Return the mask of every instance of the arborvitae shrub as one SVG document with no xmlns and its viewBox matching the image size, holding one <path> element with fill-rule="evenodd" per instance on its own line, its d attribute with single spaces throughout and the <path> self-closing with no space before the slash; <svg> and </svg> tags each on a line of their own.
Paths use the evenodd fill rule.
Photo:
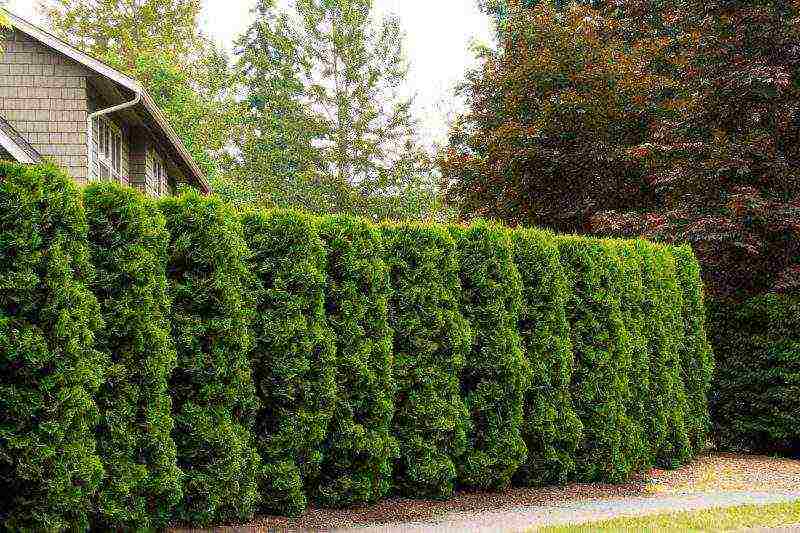
<svg viewBox="0 0 800 533">
<path fill-rule="evenodd" d="M 626 441 L 632 429 L 626 414 L 627 391 L 626 377 L 621 374 L 629 370 L 623 365 L 630 360 L 630 348 L 628 335 L 624 325 L 619 298 L 619 265 L 612 242 L 569 236 L 558 238 L 560 256 L 567 280 L 568 296 L 566 307 L 576 365 L 571 388 L 576 411 L 584 426 L 584 437 L 577 452 L 578 474 L 581 481 L 598 481 L 621 482 L 629 476 L 635 464 Z"/>
<path fill-rule="evenodd" d="M 727 450 L 800 455 L 800 342 L 800 294 L 766 294 L 743 302 L 727 301 L 711 302 L 709 319 L 717 364 L 712 390 L 712 409 L 716 441 L 720 447 Z"/>
<path fill-rule="evenodd" d="M 682 381 L 679 351 L 683 338 L 683 324 L 676 321 L 677 313 L 681 312 L 682 300 L 678 291 L 673 260 L 669 249 L 641 241 L 638 245 L 642 261 L 642 272 L 644 284 L 646 317 L 645 324 L 645 335 L 648 340 L 648 349 L 650 365 L 650 390 L 648 412 L 646 419 L 652 457 L 656 463 L 663 467 L 676 467 L 691 455 L 683 418 L 686 402 Z M 670 309 L 677 304 L 677 310 Z"/>
<path fill-rule="evenodd" d="M 533 230 L 515 230 L 512 235 L 515 263 L 521 276 L 522 286 L 522 302 L 518 325 L 524 351 L 531 370 L 531 385 L 525 397 L 525 412 L 522 432 L 528 451 L 528 458 L 515 475 L 516 482 L 526 485 L 563 484 L 574 477 L 576 470 L 575 453 L 582 436 L 582 425 L 574 410 L 570 388 L 574 364 L 569 325 L 566 319 L 565 304 L 567 297 L 567 286 L 554 236 L 546 232 Z"/>
<path fill-rule="evenodd" d="M 87 243 L 87 226 L 79 192 L 69 178 L 53 167 L 0 163 L 0 493 L 0 529 L 47 531 L 87 529 L 92 496 L 101 481 L 103 469 L 96 452 L 93 431 L 97 410 L 92 397 L 102 380 L 105 357 L 94 348 L 94 334 L 102 326 L 99 305 L 87 286 L 91 272 Z"/>
<path fill-rule="evenodd" d="M 683 297 L 677 282 L 675 260 L 670 247 L 662 246 L 656 251 L 664 287 L 666 330 L 671 344 L 668 368 L 670 386 L 667 393 L 668 408 L 668 429 L 666 445 L 656 462 L 662 467 L 675 468 L 687 462 L 693 454 L 686 427 L 685 416 L 687 401 L 683 378 L 683 372 L 681 356 L 684 340 L 684 326 L 682 317 Z"/>
<path fill-rule="evenodd" d="M 630 360 L 624 362 L 628 369 L 627 373 L 620 367 L 621 378 L 626 380 L 627 386 L 626 412 L 631 424 L 630 432 L 626 441 L 628 449 L 626 454 L 632 462 L 632 466 L 635 471 L 640 471 L 650 466 L 653 460 L 646 430 L 647 402 L 651 393 L 649 385 L 649 364 L 648 341 L 645 335 L 645 297 L 642 273 L 642 259 L 638 251 L 635 241 L 614 241 L 615 246 L 620 263 L 619 294 L 622 316 L 628 336 L 630 349 Z"/>
<path fill-rule="evenodd" d="M 92 288 L 100 304 L 106 326 L 97 334 L 97 348 L 110 355 L 106 378 L 97 395 L 100 420 L 96 430 L 98 449 L 106 475 L 97 497 L 97 528 L 163 528 L 171 518 L 173 508 L 181 498 L 181 474 L 176 465 L 176 450 L 172 435 L 171 399 L 167 388 L 168 380 L 176 362 L 169 321 L 171 303 L 167 292 L 165 272 L 169 239 L 163 216 L 152 201 L 133 189 L 110 183 L 92 184 L 83 194 L 89 229 L 89 245 L 96 274 Z"/>
<path fill-rule="evenodd" d="M 524 396 L 529 384 L 530 371 L 521 348 L 521 342 L 517 328 L 521 303 L 521 277 L 513 262 L 512 247 L 508 230 L 481 221 L 468 228 L 454 227 L 451 232 L 455 239 L 458 253 L 462 291 L 461 305 L 463 314 L 469 321 L 474 337 L 461 380 L 461 390 L 469 415 L 467 451 L 457 465 L 460 483 L 468 487 L 484 489 L 503 489 L 509 485 L 514 474 L 527 457 L 527 450 L 522 436 Z"/>
<path fill-rule="evenodd" d="M 253 515 L 258 499 L 257 477 L 262 467 L 251 433 L 258 405 L 248 359 L 252 343 L 248 327 L 252 311 L 246 290 L 250 284 L 247 262 L 249 253 L 237 214 L 219 200 L 189 192 L 180 197 L 163 199 L 159 204 L 165 216 L 171 238 L 167 271 L 173 297 L 172 329 L 179 362 L 170 382 L 179 466 L 184 472 L 184 498 L 177 511 L 179 520 L 198 525 L 248 519 Z"/>
<path fill-rule="evenodd" d="M 313 485 L 316 498 L 324 505 L 335 507 L 376 501 L 387 494 L 392 481 L 392 463 L 397 454 L 397 445 L 390 428 L 394 407 L 395 388 L 392 376 L 392 338 L 388 323 L 389 277 L 383 254 L 380 231 L 366 220 L 353 217 L 323 217 L 319 223 L 319 230 L 327 251 L 326 313 L 329 324 L 335 333 L 337 400 L 323 454 L 324 459 L 320 475 Z"/>
<path fill-rule="evenodd" d="M 324 303 L 326 262 L 324 249 L 313 218 L 302 213 L 287 211 L 257 211 L 244 214 L 243 221 L 246 240 L 252 252 L 250 263 L 255 279 L 254 297 L 256 310 L 253 326 L 256 341 L 250 357 L 257 391 L 261 403 L 255 430 L 256 442 L 264 464 L 264 472 L 260 484 L 263 509 L 270 513 L 293 516 L 302 513 L 307 506 L 304 484 L 310 478 L 317 477 L 322 459 L 321 451 L 336 400 L 335 371 L 335 349 L 332 334 L 326 323 Z"/>
<path fill-rule="evenodd" d="M 685 414 L 686 430 L 694 452 L 701 452 L 708 447 L 711 427 L 708 404 L 708 395 L 714 370 L 714 356 L 706 332 L 706 316 L 702 282 L 700 275 L 700 266 L 692 250 L 688 245 L 672 249 L 675 258 L 677 278 L 683 297 L 682 320 L 684 328 L 684 338 L 680 351 L 683 380 L 686 391 L 687 407 Z"/>
<path fill-rule="evenodd" d="M 383 231 L 388 266 L 393 290 L 389 307 L 390 325 L 394 332 L 394 373 L 397 389 L 393 429 L 399 445 L 400 457 L 396 463 L 394 481 L 399 492 L 410 497 L 448 498 L 453 493 L 457 474 L 456 465 L 465 449 L 466 441 L 465 427 L 467 413 L 460 394 L 460 377 L 471 342 L 470 327 L 460 312 L 461 289 L 455 243 L 445 228 L 433 225 L 400 224 L 386 226 Z"/>
</svg>

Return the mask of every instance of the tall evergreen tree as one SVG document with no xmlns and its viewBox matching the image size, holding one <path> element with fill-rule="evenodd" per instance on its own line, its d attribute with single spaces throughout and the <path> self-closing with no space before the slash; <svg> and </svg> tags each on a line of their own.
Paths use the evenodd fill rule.
<svg viewBox="0 0 800 533">
<path fill-rule="evenodd" d="M 277 7 L 274 0 L 258 0 L 253 24 L 239 42 L 238 53 L 246 117 L 237 140 L 241 155 L 237 176 L 258 183 L 267 202 L 284 206 L 298 204 L 318 211 L 367 215 L 377 219 L 386 217 L 425 216 L 436 206 L 429 160 L 416 139 L 416 124 L 411 113 L 412 101 L 401 93 L 409 69 L 403 51 L 403 35 L 397 17 L 375 18 L 372 0 L 297 0 L 289 10 Z"/>
</svg>

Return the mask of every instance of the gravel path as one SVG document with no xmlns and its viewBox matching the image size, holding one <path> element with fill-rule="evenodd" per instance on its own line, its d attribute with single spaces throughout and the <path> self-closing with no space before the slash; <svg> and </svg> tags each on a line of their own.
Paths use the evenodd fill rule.
<svg viewBox="0 0 800 533">
<path fill-rule="evenodd" d="M 460 492 L 446 502 L 392 498 L 371 506 L 342 510 L 310 509 L 302 518 L 260 517 L 243 527 L 215 528 L 214 532 L 256 533 L 278 531 L 404 532 L 421 531 L 515 531 L 546 524 L 557 524 L 625 516 L 747 504 L 762 504 L 800 499 L 800 460 L 728 454 L 716 454 L 700 458 L 691 464 L 674 471 L 652 470 L 647 476 L 622 485 L 592 484 L 573 484 L 565 487 L 517 488 L 501 493 Z M 201 530 L 175 529 L 174 532 L 196 532 Z"/>
<path fill-rule="evenodd" d="M 345 533 L 397 533 L 420 532 L 452 533 L 467 531 L 471 533 L 508 532 L 519 532 L 536 526 L 581 523 L 620 517 L 632 517 L 664 513 L 676 510 L 689 511 L 710 508 L 719 508 L 753 504 L 760 505 L 800 500 L 800 492 L 723 492 L 686 495 L 654 496 L 631 498 L 600 499 L 549 506 L 536 506 L 511 509 L 496 512 L 482 513 L 478 516 L 460 513 L 439 517 L 436 521 L 398 524 L 388 524 L 377 526 L 333 530 Z"/>
</svg>

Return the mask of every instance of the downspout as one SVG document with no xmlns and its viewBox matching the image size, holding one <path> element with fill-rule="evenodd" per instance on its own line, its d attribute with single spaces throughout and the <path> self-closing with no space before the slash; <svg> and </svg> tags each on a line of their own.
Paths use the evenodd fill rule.
<svg viewBox="0 0 800 533">
<path fill-rule="evenodd" d="M 98 110 L 92 113 L 87 116 L 87 141 L 88 155 L 87 159 L 88 163 L 87 174 L 87 181 L 91 181 L 91 174 L 93 170 L 93 120 L 97 117 L 132 107 L 138 104 L 142 98 L 142 91 L 139 89 L 135 89 L 135 98 L 130 101 L 104 109 Z"/>
</svg>

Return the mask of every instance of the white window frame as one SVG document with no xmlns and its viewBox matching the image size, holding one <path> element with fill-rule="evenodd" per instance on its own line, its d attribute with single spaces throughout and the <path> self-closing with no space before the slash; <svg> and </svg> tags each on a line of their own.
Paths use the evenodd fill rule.
<svg viewBox="0 0 800 533">
<path fill-rule="evenodd" d="M 97 173 L 96 178 L 99 180 L 103 179 L 100 170 L 100 163 L 104 164 L 109 170 L 109 177 L 119 182 L 123 182 L 122 173 L 122 156 L 124 137 L 120 128 L 112 121 L 107 118 L 101 116 L 96 119 L 96 123 L 93 125 L 97 148 Z"/>
<path fill-rule="evenodd" d="M 152 151 L 153 165 L 153 176 L 157 184 L 157 193 L 159 196 L 163 196 L 166 190 L 168 177 L 164 160 L 154 148 Z"/>
</svg>

